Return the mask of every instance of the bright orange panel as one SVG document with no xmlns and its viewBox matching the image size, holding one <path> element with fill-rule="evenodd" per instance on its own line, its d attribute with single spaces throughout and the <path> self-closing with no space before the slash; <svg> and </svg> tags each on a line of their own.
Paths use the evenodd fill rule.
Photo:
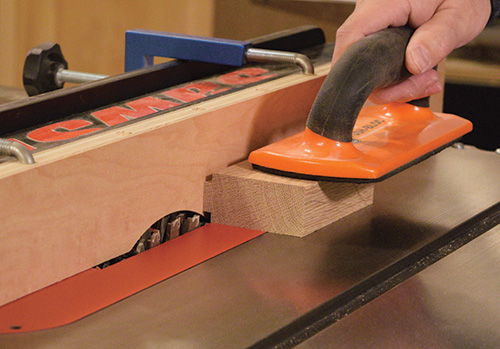
<svg viewBox="0 0 500 349">
<path fill-rule="evenodd" d="M 404 103 L 394 103 L 383 106 L 376 106 L 362 109 L 357 119 L 353 132 L 354 141 L 350 143 L 339 142 L 321 136 L 306 128 L 304 132 L 259 149 L 250 154 L 249 161 L 266 171 L 275 172 L 289 176 L 323 180 L 334 179 L 360 181 L 379 181 L 431 155 L 472 130 L 472 122 L 452 114 L 434 113 L 429 109 L 418 107 Z"/>
</svg>

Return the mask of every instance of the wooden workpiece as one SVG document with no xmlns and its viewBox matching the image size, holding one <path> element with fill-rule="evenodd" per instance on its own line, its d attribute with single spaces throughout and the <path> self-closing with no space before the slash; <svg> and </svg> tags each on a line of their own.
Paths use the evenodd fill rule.
<svg viewBox="0 0 500 349">
<path fill-rule="evenodd" d="M 180 109 L 35 153 L 36 164 L 27 166 L 13 161 L 0 164 L 0 219 L 2 226 L 0 233 L 0 254 L 2 258 L 0 265 L 0 305 L 90 268 L 104 261 L 129 251 L 145 230 L 162 217 L 175 211 L 186 210 L 202 213 L 203 188 L 206 177 L 245 159 L 252 150 L 302 131 L 310 108 L 330 65 L 317 66 L 314 77 L 298 73 Z"/>
<path fill-rule="evenodd" d="M 294 236 L 303 237 L 323 227 L 373 203 L 373 196 L 374 188 L 373 184 L 364 184 L 329 182 L 322 182 L 289 178 L 266 173 L 253 169 L 250 163 L 244 161 L 216 173 L 205 183 L 204 210 L 210 213 L 212 222 Z"/>
</svg>

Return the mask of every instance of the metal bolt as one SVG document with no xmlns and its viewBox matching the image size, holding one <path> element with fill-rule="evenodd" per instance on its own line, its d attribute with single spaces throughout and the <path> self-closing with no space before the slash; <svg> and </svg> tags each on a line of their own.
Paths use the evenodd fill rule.
<svg viewBox="0 0 500 349">
<path fill-rule="evenodd" d="M 107 75 L 95 74 L 75 71 L 67 70 L 61 65 L 56 72 L 54 78 L 55 82 L 58 86 L 62 88 L 65 82 L 72 83 L 82 83 L 89 82 L 102 79 L 108 77 Z"/>
<path fill-rule="evenodd" d="M 35 161 L 30 151 L 26 147 L 19 143 L 11 140 L 7 139 L 0 138 L 0 156 L 6 156 L 15 157 L 19 161 L 24 164 L 34 164 Z"/>
<path fill-rule="evenodd" d="M 299 65 L 303 69 L 304 74 L 313 75 L 314 73 L 314 67 L 312 63 L 308 57 L 302 54 L 291 52 L 273 50 L 250 48 L 245 52 L 245 57 L 248 62 L 265 63 L 283 63 Z"/>
</svg>

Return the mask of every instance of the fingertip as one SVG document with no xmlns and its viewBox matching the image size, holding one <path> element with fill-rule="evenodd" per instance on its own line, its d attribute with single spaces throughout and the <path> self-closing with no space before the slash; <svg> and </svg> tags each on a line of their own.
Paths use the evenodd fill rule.
<svg viewBox="0 0 500 349">
<path fill-rule="evenodd" d="M 434 65 L 431 59 L 429 52 L 427 48 L 419 45 L 415 47 L 409 47 L 407 51 L 406 60 L 406 66 L 409 72 L 416 75 L 421 74 L 431 69 Z"/>
<path fill-rule="evenodd" d="M 370 96 L 369 100 L 376 104 L 384 104 L 394 102 L 405 102 L 430 96 L 431 95 L 439 93 L 443 90 L 443 86 L 439 79 L 438 73 L 436 71 L 431 69 L 431 70 L 419 75 L 413 75 L 408 79 L 398 84 L 388 87 L 374 90 Z"/>
<path fill-rule="evenodd" d="M 424 23 L 416 29 L 409 42 L 407 48 L 405 58 L 407 68 L 411 73 L 416 75 L 424 73 L 430 70 L 440 62 L 454 49 L 459 46 L 459 39 L 461 36 L 458 32 L 457 25 L 454 20 L 453 16 L 450 16 L 449 11 L 443 11 L 438 12 L 428 21 Z"/>
<path fill-rule="evenodd" d="M 424 93 L 426 98 L 426 96 L 428 96 L 432 95 L 437 94 L 443 91 L 443 86 L 442 84 L 439 80 L 428 86 Z"/>
</svg>

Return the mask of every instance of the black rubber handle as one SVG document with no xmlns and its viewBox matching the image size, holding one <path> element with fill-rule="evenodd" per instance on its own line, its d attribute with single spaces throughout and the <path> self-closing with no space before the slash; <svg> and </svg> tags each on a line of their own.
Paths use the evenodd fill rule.
<svg viewBox="0 0 500 349">
<path fill-rule="evenodd" d="M 370 35 L 360 40 L 347 49 L 328 74 L 318 94 L 311 110 L 307 122 L 307 127 L 314 132 L 330 139 L 342 142 L 351 142 L 354 125 L 360 111 L 370 94 L 375 88 L 389 86 L 408 78 L 411 74 L 407 70 L 404 63 L 406 47 L 414 30 L 408 27 L 400 27 L 396 28 L 389 28 Z M 428 98 L 414 101 L 418 106 L 428 106 Z"/>
</svg>

